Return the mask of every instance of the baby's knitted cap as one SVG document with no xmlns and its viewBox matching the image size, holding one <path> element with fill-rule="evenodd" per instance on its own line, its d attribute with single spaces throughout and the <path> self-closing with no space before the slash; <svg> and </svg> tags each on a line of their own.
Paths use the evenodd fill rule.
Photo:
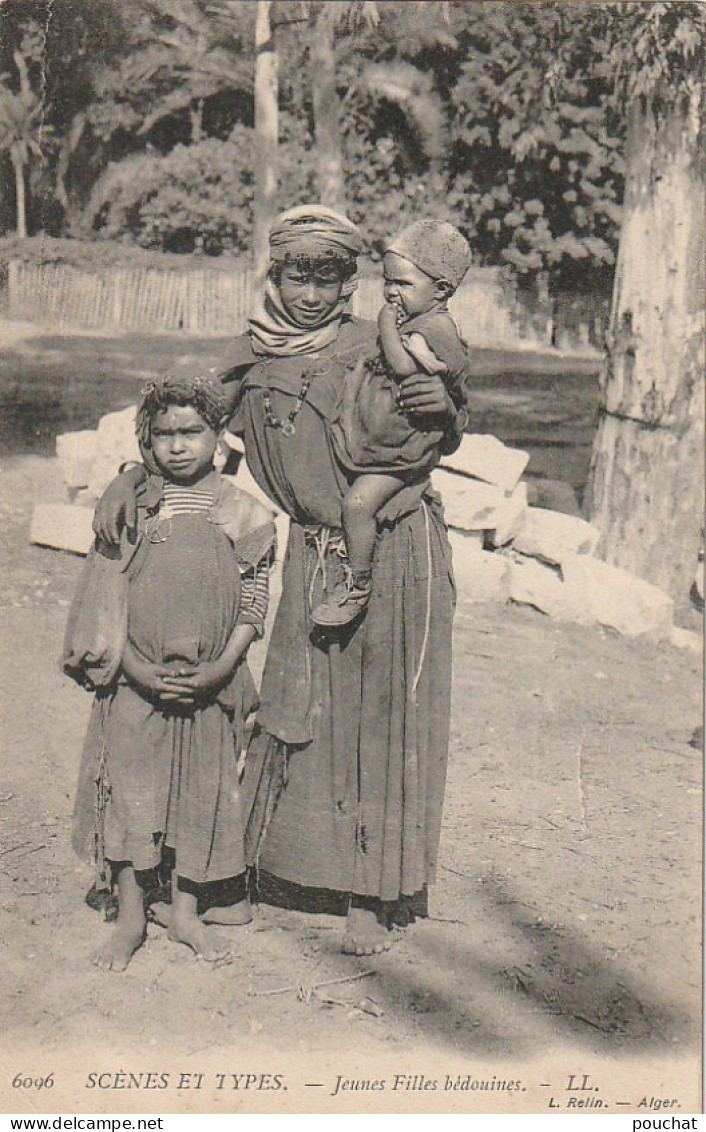
<svg viewBox="0 0 706 1132">
<path fill-rule="evenodd" d="M 471 264 L 472 258 L 469 244 L 460 232 L 449 223 L 432 219 L 421 219 L 407 226 L 387 243 L 385 250 L 396 254 L 407 260 L 434 279 L 447 281 L 455 291 Z"/>
</svg>

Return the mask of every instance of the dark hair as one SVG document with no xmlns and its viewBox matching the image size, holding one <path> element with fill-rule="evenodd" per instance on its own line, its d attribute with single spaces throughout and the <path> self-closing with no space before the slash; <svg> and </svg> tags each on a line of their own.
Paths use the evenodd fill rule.
<svg viewBox="0 0 706 1132">
<path fill-rule="evenodd" d="M 324 272 L 333 272 L 337 280 L 343 283 L 354 276 L 357 271 L 357 257 L 329 251 L 315 257 L 304 254 L 294 254 L 288 253 L 284 257 L 273 260 L 270 266 L 268 275 L 278 285 L 284 267 L 294 267 L 303 274 L 308 276 Z"/>
<path fill-rule="evenodd" d="M 209 375 L 200 375 L 193 377 L 177 377 L 168 375 L 149 382 L 142 391 L 142 399 L 138 408 L 136 420 L 136 433 L 141 444 L 150 447 L 150 426 L 156 415 L 171 406 L 186 407 L 193 407 L 210 427 L 217 431 L 225 424 L 228 417 L 226 398 L 220 383 Z"/>
</svg>

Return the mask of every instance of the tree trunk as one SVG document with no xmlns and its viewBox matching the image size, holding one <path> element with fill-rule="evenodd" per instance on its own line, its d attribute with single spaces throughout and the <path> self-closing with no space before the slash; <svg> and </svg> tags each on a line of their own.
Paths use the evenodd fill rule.
<svg viewBox="0 0 706 1132">
<path fill-rule="evenodd" d="M 202 140 L 203 126 L 203 119 L 204 99 L 198 99 L 189 106 L 191 133 L 191 145 L 197 145 Z"/>
<path fill-rule="evenodd" d="M 605 369 L 602 375 L 599 427 L 594 443 L 588 497 L 588 512 L 603 536 L 598 550 L 605 559 L 662 587 L 684 607 L 696 570 L 703 518 L 704 442 L 704 155 L 699 142 L 700 88 L 696 83 L 692 101 L 664 114 L 637 98 L 629 113 L 626 158 L 626 190 Z"/>
<path fill-rule="evenodd" d="M 270 19 L 271 0 L 258 0 L 256 27 L 255 102 L 255 142 L 253 252 L 255 286 L 260 286 L 267 272 L 269 261 L 268 237 L 276 212 L 278 124 L 278 88 L 277 57 L 273 30 Z"/>
<path fill-rule="evenodd" d="M 14 171 L 16 190 L 16 218 L 17 236 L 22 239 L 27 238 L 26 217 L 26 202 L 24 172 L 24 167 L 20 156 L 14 149 L 10 149 L 10 156 Z"/>
<path fill-rule="evenodd" d="M 329 2 L 320 2 L 313 7 L 309 48 L 309 64 L 313 109 L 316 152 L 317 178 L 320 203 L 343 212 L 346 208 L 339 115 L 339 104 L 336 84 L 334 42 L 334 5 Z"/>
</svg>

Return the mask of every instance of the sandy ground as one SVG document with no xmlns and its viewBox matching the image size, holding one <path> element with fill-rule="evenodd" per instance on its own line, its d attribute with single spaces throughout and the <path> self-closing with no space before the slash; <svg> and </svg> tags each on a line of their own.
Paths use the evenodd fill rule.
<svg viewBox="0 0 706 1132">
<path fill-rule="evenodd" d="M 59 674 L 57 657 L 79 558 L 26 545 L 32 500 L 50 465 L 39 457 L 13 457 L 0 463 L 2 670 L 3 785 L 0 791 L 0 902 L 5 950 L 1 973 L 5 1035 L 0 1094 L 4 1112 L 276 1111 L 334 1111 L 447 1112 L 538 1111 L 568 1104 L 567 1073 L 588 1074 L 612 1111 L 645 1111 L 650 1098 L 671 1097 L 682 1112 L 699 1110 L 701 823 L 701 752 L 689 742 L 700 717 L 700 660 L 691 653 L 552 622 L 527 608 L 460 605 L 456 622 L 454 702 L 446 811 L 430 918 L 401 934 L 388 954 L 370 961 L 339 953 L 339 921 L 260 908 L 253 925 L 232 933 L 237 957 L 231 966 L 213 971 L 154 927 L 124 976 L 100 974 L 88 961 L 89 952 L 112 929 L 82 902 L 91 874 L 72 857 L 69 838 L 73 791 L 90 698 Z M 129 1080 L 125 1090 L 89 1086 L 88 1072 L 165 1071 L 165 1085 Z M 244 1092 L 214 1073 L 282 1073 L 281 1086 Z M 445 1088 L 447 1074 L 477 1080 L 518 1079 L 517 1090 L 457 1091 Z M 386 1082 L 380 1092 L 335 1091 L 336 1076 L 357 1073 Z M 424 1074 L 437 1085 L 428 1092 L 423 1081 L 392 1088 L 394 1074 Z M 177 1087 L 181 1071 L 205 1073 L 200 1092 Z M 54 1092 L 20 1082 L 54 1072 Z"/>
</svg>

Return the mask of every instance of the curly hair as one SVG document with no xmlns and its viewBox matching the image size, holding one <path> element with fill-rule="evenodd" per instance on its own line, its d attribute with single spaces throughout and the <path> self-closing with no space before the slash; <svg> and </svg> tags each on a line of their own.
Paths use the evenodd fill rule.
<svg viewBox="0 0 706 1132">
<path fill-rule="evenodd" d="M 141 446 L 150 448 L 150 427 L 156 415 L 171 406 L 192 406 L 212 429 L 218 430 L 225 424 L 228 418 L 226 398 L 220 381 L 209 374 L 200 374 L 193 376 L 176 376 L 167 374 L 150 381 L 142 390 L 136 417 L 136 433 Z"/>
</svg>

